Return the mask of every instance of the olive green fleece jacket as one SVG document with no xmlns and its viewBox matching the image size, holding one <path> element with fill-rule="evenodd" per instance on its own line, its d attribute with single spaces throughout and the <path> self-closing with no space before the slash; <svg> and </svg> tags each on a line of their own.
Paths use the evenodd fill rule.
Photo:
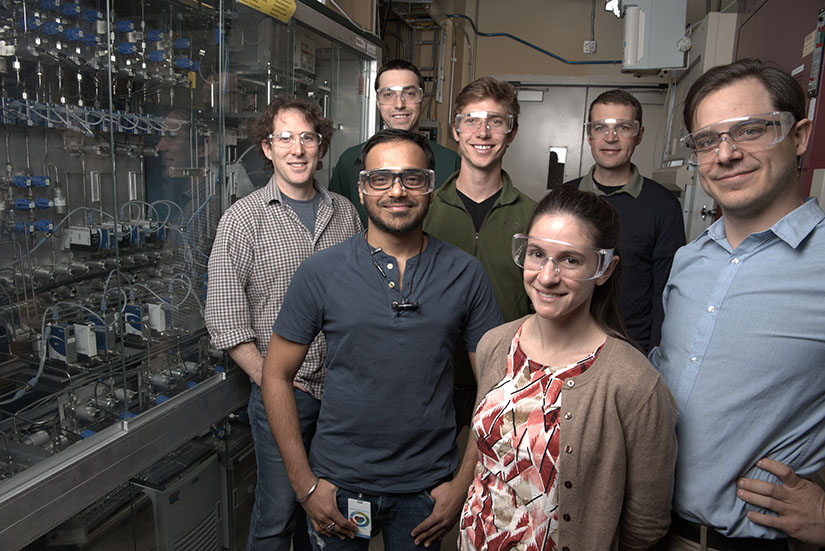
<svg viewBox="0 0 825 551">
<path fill-rule="evenodd" d="M 522 193 L 513 186 L 510 176 L 502 170 L 503 187 L 500 195 L 483 221 L 480 231 L 476 233 L 473 221 L 457 193 L 456 182 L 459 173 L 452 174 L 436 192 L 424 223 L 424 230 L 435 237 L 454 245 L 478 258 L 486 270 L 505 321 L 514 320 L 530 312 L 530 303 L 524 288 L 522 271 L 512 259 L 511 243 L 513 234 L 526 232 L 536 202 Z"/>
<path fill-rule="evenodd" d="M 513 260 L 511 250 L 512 235 L 526 232 L 536 202 L 515 188 L 509 175 L 502 169 L 502 192 L 484 219 L 480 230 L 477 234 L 472 218 L 457 193 L 456 184 L 459 172 L 453 173 L 435 193 L 424 224 L 424 230 L 435 237 L 458 247 L 478 258 L 487 272 L 505 322 L 519 318 L 531 312 L 531 305 L 524 288 L 522 271 Z M 457 386 L 473 385 L 475 381 L 466 353 L 459 346 L 454 361 L 454 378 Z"/>
</svg>

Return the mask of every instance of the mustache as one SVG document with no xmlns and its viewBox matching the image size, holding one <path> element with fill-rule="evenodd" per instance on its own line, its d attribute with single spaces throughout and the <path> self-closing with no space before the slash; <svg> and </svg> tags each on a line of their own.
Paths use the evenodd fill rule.
<svg viewBox="0 0 825 551">
<path fill-rule="evenodd" d="M 389 198 L 381 200 L 376 204 L 380 207 L 391 206 L 405 206 L 414 207 L 418 204 L 416 201 L 409 199 L 400 199 Z"/>
</svg>

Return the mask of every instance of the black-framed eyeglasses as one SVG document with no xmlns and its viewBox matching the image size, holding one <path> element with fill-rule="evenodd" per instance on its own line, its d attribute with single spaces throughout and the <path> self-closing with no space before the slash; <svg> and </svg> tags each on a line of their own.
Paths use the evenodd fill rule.
<svg viewBox="0 0 825 551">
<path fill-rule="evenodd" d="M 433 170 L 425 169 L 390 167 L 367 171 L 363 170 L 358 174 L 362 192 L 368 195 L 379 195 L 391 189 L 398 180 L 403 189 L 412 194 L 422 195 L 430 193 L 435 189 L 435 174 Z"/>
<path fill-rule="evenodd" d="M 281 132 L 273 133 L 268 135 L 269 144 L 284 149 L 292 147 L 295 144 L 296 140 L 300 140 L 301 145 L 307 149 L 318 148 L 323 140 L 320 134 L 313 132 L 303 132 L 299 134 L 288 131 Z"/>
</svg>

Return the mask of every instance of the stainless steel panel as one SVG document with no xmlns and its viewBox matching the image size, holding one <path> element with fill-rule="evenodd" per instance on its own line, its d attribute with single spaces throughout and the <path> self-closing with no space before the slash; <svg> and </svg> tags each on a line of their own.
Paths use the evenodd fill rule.
<svg viewBox="0 0 825 551">
<path fill-rule="evenodd" d="M 119 484 L 206 429 L 209 425 L 246 404 L 249 393 L 249 380 L 239 369 L 226 375 L 215 376 L 165 403 L 164 407 L 156 408 L 120 426 L 111 426 L 92 438 L 74 445 L 67 451 L 42 462 L 7 482 L 0 501 L 0 549 L 19 549 L 75 514 L 113 489 Z"/>
</svg>

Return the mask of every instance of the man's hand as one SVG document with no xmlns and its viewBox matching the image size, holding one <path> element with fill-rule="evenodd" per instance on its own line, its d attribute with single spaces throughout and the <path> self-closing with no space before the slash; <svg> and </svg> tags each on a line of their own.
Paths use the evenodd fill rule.
<svg viewBox="0 0 825 551">
<path fill-rule="evenodd" d="M 313 527 L 318 533 L 328 536 L 334 535 L 342 539 L 355 537 L 357 526 L 342 515 L 337 507 L 336 500 L 337 487 L 324 479 L 319 479 L 317 487 L 312 494 L 302 505 L 312 520 Z"/>
<path fill-rule="evenodd" d="M 432 490 L 430 494 L 435 502 L 431 514 L 412 530 L 411 534 L 415 541 L 415 545 L 419 545 L 423 542 L 425 547 L 429 547 L 434 541 L 441 540 L 458 520 L 462 507 L 467 496 L 467 485 L 462 483 L 457 479 L 443 483 Z"/>
<path fill-rule="evenodd" d="M 777 516 L 750 511 L 747 515 L 752 522 L 774 528 L 797 540 L 818 545 L 825 545 L 825 492 L 814 482 L 801 478 L 787 465 L 771 459 L 764 458 L 757 462 L 758 467 L 775 475 L 782 481 L 782 485 L 751 479 L 739 479 L 738 484 L 737 496 L 748 503 L 775 512 Z"/>
</svg>

